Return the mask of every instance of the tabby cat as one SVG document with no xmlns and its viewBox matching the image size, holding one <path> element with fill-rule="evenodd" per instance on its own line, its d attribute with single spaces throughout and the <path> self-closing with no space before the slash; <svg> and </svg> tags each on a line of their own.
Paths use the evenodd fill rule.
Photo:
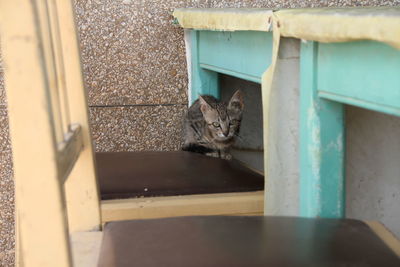
<svg viewBox="0 0 400 267">
<path fill-rule="evenodd" d="M 194 102 L 188 110 L 184 122 L 184 139 L 183 150 L 200 153 L 215 157 L 219 157 L 225 159 L 231 159 L 231 155 L 229 154 L 229 150 L 238 135 L 240 127 L 244 105 L 242 92 L 237 90 L 228 103 L 220 102 L 212 96 L 206 95 L 199 96 L 199 99 Z"/>
</svg>

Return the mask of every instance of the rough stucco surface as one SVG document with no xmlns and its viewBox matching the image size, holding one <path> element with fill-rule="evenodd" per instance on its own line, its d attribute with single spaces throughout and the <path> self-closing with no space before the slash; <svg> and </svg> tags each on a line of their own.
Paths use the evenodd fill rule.
<svg viewBox="0 0 400 267">
<path fill-rule="evenodd" d="M 9 136 L 8 121 L 4 83 L 3 67 L 1 57 L 1 51 L 0 54 L 0 266 L 14 266 L 14 188 L 12 168 L 11 148 Z"/>
<path fill-rule="evenodd" d="M 186 111 L 186 106 L 181 105 L 179 106 L 139 106 L 123 107 L 101 108 L 91 108 L 90 113 L 90 118 L 92 122 L 93 138 L 96 145 L 96 150 L 109 151 L 130 151 L 137 150 L 148 151 L 179 150 L 181 143 L 182 114 Z"/>
<path fill-rule="evenodd" d="M 173 129 L 182 116 L 182 104 L 187 104 L 186 95 L 187 83 L 183 33 L 177 25 L 172 25 L 171 13 L 174 8 L 183 7 L 250 7 L 283 8 L 342 6 L 366 6 L 399 5 L 400 1 L 384 1 L 372 0 L 366 1 L 344 0 L 300 0 L 292 1 L 236 0 L 228 1 L 206 0 L 177 0 L 171 1 L 153 0 L 75 0 L 79 31 L 81 40 L 82 58 L 86 85 L 89 91 L 89 102 L 91 106 L 91 116 L 97 151 L 145 150 L 152 149 L 174 150 L 179 148 L 179 128 Z M 14 266 L 13 209 L 13 189 L 11 159 L 7 132 L 8 124 L 6 118 L 4 85 L 0 62 L 0 154 L 0 266 Z M 142 109 L 133 105 L 147 105 L 144 114 L 152 114 L 145 122 L 137 124 L 129 121 Z M 174 122 L 165 128 L 161 122 L 169 117 Z M 151 126 L 151 131 L 144 135 L 139 132 Z M 138 138 L 126 137 L 126 133 L 143 137 Z M 120 129 L 112 123 L 121 123 L 129 126 L 120 125 Z M 104 118 L 103 122 L 95 121 Z M 114 109 L 120 110 L 113 114 Z"/>
<path fill-rule="evenodd" d="M 81 46 L 86 84 L 89 91 L 89 105 L 120 105 L 139 104 L 186 103 L 186 90 L 187 86 L 184 43 L 182 36 L 182 30 L 172 23 L 172 19 L 168 11 L 171 10 L 169 1 L 117 1 L 112 0 L 99 3 L 95 1 L 77 1 L 77 8 L 78 22 L 81 39 Z"/>
<path fill-rule="evenodd" d="M 12 179 L 11 154 L 10 152 L 0 152 L 0 266 L 5 266 L 12 263 L 14 259 L 14 224 L 13 226 L 14 218 L 14 184 Z"/>
<path fill-rule="evenodd" d="M 11 146 L 9 134 L 8 123 L 7 109 L 6 106 L 4 106 L 0 105 L 0 152 L 7 152 L 11 151 Z"/>
</svg>

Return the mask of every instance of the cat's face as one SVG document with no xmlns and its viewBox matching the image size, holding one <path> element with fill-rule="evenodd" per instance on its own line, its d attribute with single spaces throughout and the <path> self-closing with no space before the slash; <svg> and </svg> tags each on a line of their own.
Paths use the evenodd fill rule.
<svg viewBox="0 0 400 267">
<path fill-rule="evenodd" d="M 202 113 L 210 133 L 214 140 L 223 141 L 232 139 L 239 131 L 242 116 L 242 112 L 244 107 L 243 98 L 241 91 L 237 90 L 232 97 L 228 104 L 224 103 L 216 103 L 212 106 L 205 101 L 201 96 L 200 99 L 200 109 Z"/>
</svg>

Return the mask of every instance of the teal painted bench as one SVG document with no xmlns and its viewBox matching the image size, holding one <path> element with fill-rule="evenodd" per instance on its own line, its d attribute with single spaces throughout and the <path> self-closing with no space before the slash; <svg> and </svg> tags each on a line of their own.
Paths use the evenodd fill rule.
<svg viewBox="0 0 400 267">
<path fill-rule="evenodd" d="M 280 35 L 288 37 L 309 40 L 301 43 L 300 72 L 300 215 L 308 217 L 324 217 L 339 218 L 345 216 L 345 134 L 344 105 L 346 104 L 389 114 L 400 117 L 400 7 L 376 7 L 374 8 L 283 10 L 275 13 L 280 25 Z"/>
<path fill-rule="evenodd" d="M 272 56 L 272 33 L 260 31 L 220 31 L 198 30 L 190 30 L 191 54 L 190 58 L 191 64 L 191 78 L 190 99 L 192 103 L 197 99 L 199 95 L 205 94 L 212 95 L 218 98 L 220 97 L 218 78 L 219 74 L 224 74 L 261 84 L 261 77 L 270 64 Z"/>
<path fill-rule="evenodd" d="M 300 214 L 309 217 L 345 217 L 345 137 L 344 104 L 356 106 L 393 115 L 400 116 L 400 51 L 386 44 L 374 41 L 359 41 L 340 43 L 322 43 L 309 41 L 301 44 L 301 88 L 300 97 L 301 101 L 300 120 L 300 151 L 301 155 L 300 170 L 301 183 L 300 188 Z"/>
<path fill-rule="evenodd" d="M 219 99 L 220 91 L 218 79 L 219 74 L 224 74 L 260 84 L 262 83 L 262 76 L 270 65 L 272 60 L 272 34 L 271 30 L 272 14 L 272 10 L 260 9 L 187 9 L 178 9 L 173 12 L 177 22 L 186 30 L 187 50 L 189 55 L 188 59 L 189 79 L 189 104 L 193 103 L 200 95 L 205 94 L 212 95 Z"/>
<path fill-rule="evenodd" d="M 270 27 L 279 41 L 280 36 L 308 40 L 301 43 L 300 70 L 300 174 L 299 181 L 300 208 L 299 215 L 307 217 L 326 217 L 339 218 L 345 216 L 345 181 L 344 170 L 345 140 L 344 103 L 393 115 L 400 116 L 400 50 L 400 8 L 376 8 L 348 9 L 304 9 L 276 11 L 270 18 Z M 242 29 L 244 31 L 222 32 L 195 30 L 189 31 L 191 43 L 190 99 L 192 103 L 199 94 L 211 94 L 218 97 L 218 73 L 223 73 L 251 81 L 261 83 L 261 75 L 278 55 L 272 53 L 273 44 L 279 44 L 278 40 L 273 40 L 271 32 Z M 186 24 L 188 29 L 192 25 L 201 25 L 207 28 L 207 23 L 211 24 L 210 28 L 218 31 L 217 25 L 235 25 L 242 17 L 225 16 L 226 12 L 245 14 L 248 10 L 231 11 L 221 11 L 209 10 L 207 14 L 219 13 L 213 17 L 200 18 L 202 10 L 189 10 L 185 11 L 190 19 L 186 21 L 185 15 L 180 17 L 179 23 Z M 268 103 L 264 102 L 264 116 L 268 115 Z M 262 18 L 258 23 L 263 24 Z M 268 139 L 266 135 L 264 142 Z"/>
</svg>

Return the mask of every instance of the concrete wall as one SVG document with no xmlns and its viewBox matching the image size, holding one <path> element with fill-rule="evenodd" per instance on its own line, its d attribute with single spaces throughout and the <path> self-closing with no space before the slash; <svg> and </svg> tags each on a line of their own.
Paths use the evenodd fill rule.
<svg viewBox="0 0 400 267">
<path fill-rule="evenodd" d="M 346 110 L 347 135 L 346 140 L 347 144 L 346 159 L 346 171 L 347 181 L 346 185 L 347 195 L 347 216 L 351 218 L 370 220 L 378 220 L 382 222 L 395 234 L 400 238 L 400 163 L 400 117 L 391 116 L 384 114 L 348 106 Z"/>
<path fill-rule="evenodd" d="M 187 103 L 187 81 L 183 32 L 177 25 L 173 25 L 171 13 L 175 7 L 248 7 L 283 8 L 342 6 L 365 6 L 398 5 L 399 1 L 370 0 L 366 1 L 344 0 L 279 0 L 275 1 L 255 0 L 178 0 L 174 1 L 150 0 L 75 0 L 76 11 L 81 43 L 82 56 L 86 87 L 89 91 L 89 102 L 92 127 L 96 150 L 101 151 L 152 150 L 175 150 L 180 148 L 180 122 Z M 12 174 L 11 151 L 8 134 L 8 124 L 2 70 L 0 58 L 0 266 L 13 266 L 14 260 L 14 218 L 14 200 Z"/>
<path fill-rule="evenodd" d="M 266 187 L 270 193 L 265 195 L 265 214 L 270 215 L 298 215 L 298 201 L 299 197 L 298 192 L 299 163 L 298 148 L 299 114 L 299 62 L 300 44 L 298 40 L 287 38 L 281 38 L 280 47 L 276 70 L 276 78 L 274 82 L 274 89 L 271 94 L 271 99 L 270 103 L 271 107 L 270 120 L 268 152 L 269 172 L 266 178 Z"/>
</svg>

